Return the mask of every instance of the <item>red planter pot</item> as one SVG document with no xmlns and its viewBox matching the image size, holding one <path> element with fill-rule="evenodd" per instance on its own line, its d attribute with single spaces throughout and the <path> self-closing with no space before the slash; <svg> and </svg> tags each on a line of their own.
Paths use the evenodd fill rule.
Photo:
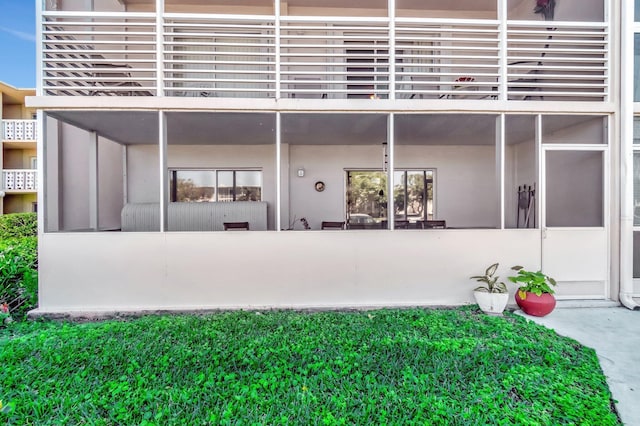
<svg viewBox="0 0 640 426">
<path fill-rule="evenodd" d="M 545 316 L 551 312 L 552 312 L 556 305 L 556 301 L 553 295 L 548 293 L 544 293 L 539 296 L 533 293 L 527 292 L 525 299 L 520 298 L 519 289 L 514 296 L 517 304 L 526 314 L 540 317 Z"/>
</svg>

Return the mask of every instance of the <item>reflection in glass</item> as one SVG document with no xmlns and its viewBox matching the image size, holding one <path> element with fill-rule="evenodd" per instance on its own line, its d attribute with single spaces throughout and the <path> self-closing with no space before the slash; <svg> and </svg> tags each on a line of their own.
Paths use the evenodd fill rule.
<svg viewBox="0 0 640 426">
<path fill-rule="evenodd" d="M 256 171 L 236 171 L 235 196 L 235 201 L 261 201 L 261 173 Z"/>
<path fill-rule="evenodd" d="M 175 170 L 170 172 L 170 193 L 172 202 L 212 202 L 217 201 L 221 202 L 242 201 L 261 201 L 262 191 L 262 172 L 258 171 L 210 170 Z"/>
<path fill-rule="evenodd" d="M 173 171 L 172 176 L 171 185 L 172 201 L 185 202 L 210 202 L 215 201 L 215 186 L 216 188 L 215 175 L 210 171 L 196 170 L 190 171 Z"/>
<path fill-rule="evenodd" d="M 429 170 L 427 171 L 403 171 L 395 172 L 394 179 L 394 209 L 395 218 L 401 220 L 407 220 L 412 223 L 421 220 L 433 220 L 433 171 Z"/>
<path fill-rule="evenodd" d="M 364 228 L 385 227 L 387 215 L 387 176 L 385 172 L 379 171 L 349 171 L 347 174 L 347 210 L 350 224 L 362 224 Z"/>
<path fill-rule="evenodd" d="M 218 183 L 218 196 L 217 201 L 222 202 L 234 201 L 234 171 L 218 171 L 217 175 Z"/>
<path fill-rule="evenodd" d="M 347 175 L 347 209 L 349 216 L 349 223 L 352 229 L 359 228 L 387 228 L 387 178 L 386 173 L 379 171 L 349 171 Z M 394 171 L 393 211 L 397 227 L 400 221 L 405 221 L 404 226 L 414 228 L 418 221 L 433 219 L 434 204 L 433 199 L 433 170 L 415 170 L 411 171 Z"/>
</svg>

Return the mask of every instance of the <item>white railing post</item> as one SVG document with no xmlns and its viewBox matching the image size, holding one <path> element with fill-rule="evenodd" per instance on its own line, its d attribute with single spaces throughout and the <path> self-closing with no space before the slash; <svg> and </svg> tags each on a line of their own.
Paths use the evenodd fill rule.
<svg viewBox="0 0 640 426">
<path fill-rule="evenodd" d="M 498 96 L 499 100 L 508 100 L 508 19 L 507 0 L 498 0 L 498 7 L 499 33 L 499 73 Z"/>
<path fill-rule="evenodd" d="M 164 85 L 164 12 L 164 0 L 156 0 L 156 67 L 156 96 L 165 96 Z"/>
<path fill-rule="evenodd" d="M 282 152 L 281 143 L 281 113 L 276 111 L 276 127 L 275 131 L 276 139 L 276 231 L 280 232 L 281 228 L 281 214 L 282 208 L 281 204 L 282 194 L 282 165 L 281 150 Z"/>
<path fill-rule="evenodd" d="M 393 230 L 395 227 L 395 215 L 394 196 L 393 198 L 394 190 L 395 158 L 395 113 L 389 113 L 387 121 L 387 140 L 389 164 L 388 165 L 388 177 L 387 200 L 387 218 L 389 230 Z"/>
<path fill-rule="evenodd" d="M 160 232 L 166 232 L 168 229 L 168 198 L 169 192 L 168 188 L 167 149 L 167 131 L 166 114 L 163 110 L 158 112 L 159 159 L 160 195 L 159 199 L 160 209 L 159 218 L 160 216 Z"/>
<path fill-rule="evenodd" d="M 388 0 L 388 12 L 389 22 L 388 26 L 389 46 L 389 99 L 393 100 L 396 99 L 396 50 L 395 31 L 396 7 L 395 0 Z"/>
<path fill-rule="evenodd" d="M 99 149 L 99 140 L 97 132 L 93 131 L 89 133 L 89 144 L 88 149 L 89 153 L 88 157 L 89 167 L 88 185 L 89 189 L 89 228 L 92 230 L 97 231 L 99 227 L 98 219 L 99 215 L 99 165 L 98 153 Z"/>
<path fill-rule="evenodd" d="M 275 20 L 274 24 L 275 60 L 275 98 L 280 100 L 281 96 L 281 16 L 280 18 L 281 10 L 281 0 L 274 0 L 274 4 Z"/>
<path fill-rule="evenodd" d="M 44 96 L 43 89 L 44 82 L 43 67 L 44 63 L 43 50 L 43 26 L 44 22 L 43 13 L 45 0 L 36 1 L 36 14 L 35 18 L 36 40 L 36 96 Z"/>
</svg>

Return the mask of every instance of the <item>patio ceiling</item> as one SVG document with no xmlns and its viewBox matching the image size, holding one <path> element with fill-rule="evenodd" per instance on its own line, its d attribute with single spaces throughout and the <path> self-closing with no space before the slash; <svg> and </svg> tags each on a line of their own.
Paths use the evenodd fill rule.
<svg viewBox="0 0 640 426">
<path fill-rule="evenodd" d="M 176 145 L 193 145 L 222 144 L 248 145 L 275 144 L 275 113 L 167 112 L 168 143 Z M 379 144 L 387 139 L 387 114 L 343 113 L 282 113 L 282 143 L 296 145 L 356 145 Z M 395 124 L 397 145 L 494 145 L 496 137 L 497 116 L 490 114 L 397 114 Z M 49 113 L 53 117 L 86 130 L 95 131 L 100 135 L 123 144 L 158 144 L 158 126 L 157 113 L 148 111 L 58 111 Z M 535 115 L 508 115 L 506 126 L 507 145 L 534 139 L 535 133 Z M 552 131 L 551 127 L 570 127 L 594 118 L 587 116 L 564 116 L 562 120 L 548 121 L 545 130 Z"/>
</svg>

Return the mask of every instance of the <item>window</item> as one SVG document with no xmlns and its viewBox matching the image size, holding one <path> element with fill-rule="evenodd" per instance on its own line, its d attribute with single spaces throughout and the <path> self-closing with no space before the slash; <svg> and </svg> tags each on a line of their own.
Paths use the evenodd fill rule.
<svg viewBox="0 0 640 426">
<path fill-rule="evenodd" d="M 378 171 L 347 171 L 347 211 L 350 224 L 367 224 L 366 228 L 379 228 L 384 226 L 388 217 L 387 178 L 386 172 Z M 432 220 L 434 216 L 434 170 L 395 170 L 394 177 L 393 209 L 395 220 L 405 220 L 413 223 L 423 220 Z"/>
<path fill-rule="evenodd" d="M 433 220 L 433 170 L 408 170 L 406 171 L 395 171 L 394 178 L 394 214 L 396 219 L 405 220 L 412 222 L 420 220 Z"/>
<path fill-rule="evenodd" d="M 170 175 L 170 193 L 172 202 L 222 202 L 245 201 L 261 201 L 262 193 L 262 172 L 255 170 L 171 170 Z"/>
</svg>

